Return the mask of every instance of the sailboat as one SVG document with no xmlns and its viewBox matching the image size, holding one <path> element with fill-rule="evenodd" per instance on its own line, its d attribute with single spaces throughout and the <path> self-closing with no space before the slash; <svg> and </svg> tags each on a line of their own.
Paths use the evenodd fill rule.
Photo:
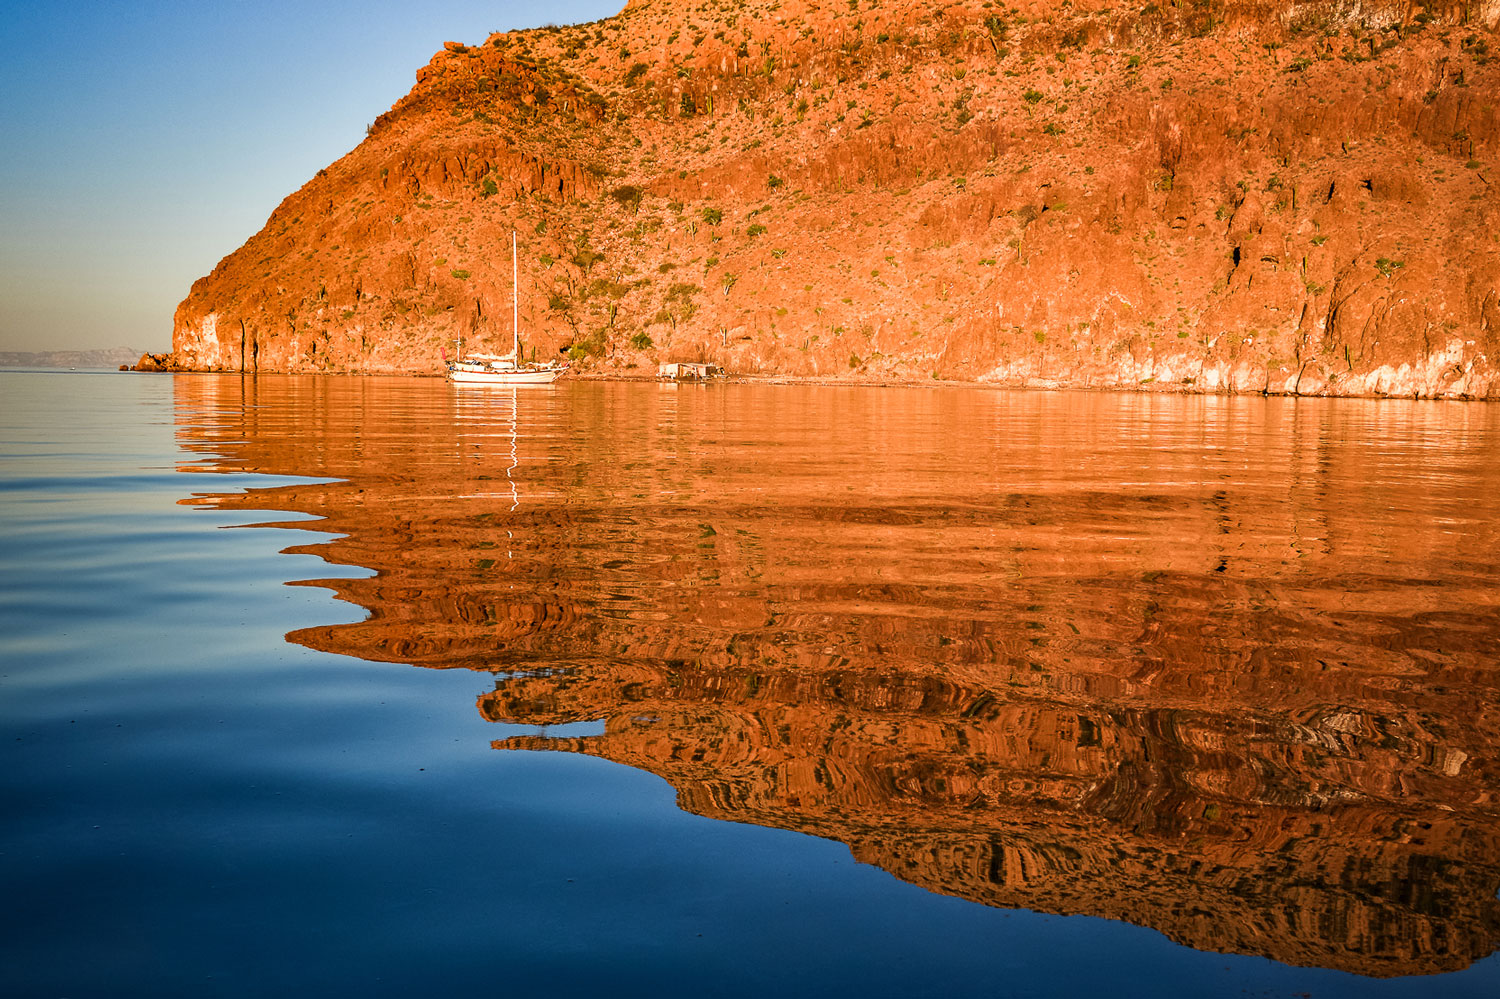
<svg viewBox="0 0 1500 999">
<path fill-rule="evenodd" d="M 448 378 L 455 383 L 472 383 L 502 385 L 541 384 L 551 383 L 567 369 L 566 363 L 550 362 L 540 364 L 522 361 L 519 342 L 517 289 L 518 279 L 516 248 L 516 233 L 512 232 L 513 290 L 513 350 L 507 355 L 474 353 L 464 356 L 461 336 L 458 341 L 458 358 L 447 363 Z"/>
</svg>

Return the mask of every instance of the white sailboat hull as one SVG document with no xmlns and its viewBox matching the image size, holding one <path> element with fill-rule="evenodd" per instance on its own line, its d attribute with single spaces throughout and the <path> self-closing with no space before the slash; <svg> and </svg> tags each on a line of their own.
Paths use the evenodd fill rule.
<svg viewBox="0 0 1500 999">
<path fill-rule="evenodd" d="M 448 374 L 451 381 L 458 384 L 518 385 L 537 384 L 548 384 L 556 380 L 567 368 L 564 367 L 525 368 L 507 370 L 491 369 L 477 366 L 471 367 L 460 364 L 450 364 Z"/>
</svg>

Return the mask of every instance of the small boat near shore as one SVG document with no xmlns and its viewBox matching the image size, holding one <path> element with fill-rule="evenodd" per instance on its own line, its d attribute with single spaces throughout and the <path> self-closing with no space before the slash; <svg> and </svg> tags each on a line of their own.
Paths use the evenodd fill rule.
<svg viewBox="0 0 1500 999">
<path fill-rule="evenodd" d="M 471 354 L 448 363 L 448 378 L 455 383 L 476 383 L 506 385 L 551 383 L 567 369 L 567 365 L 556 363 L 541 364 L 518 362 L 515 355 Z"/>
<path fill-rule="evenodd" d="M 447 362 L 448 379 L 456 384 L 518 385 L 551 383 L 567 370 L 568 364 L 557 362 L 536 363 L 524 361 L 520 346 L 518 325 L 516 235 L 513 230 L 512 237 L 513 288 L 513 343 L 511 353 L 503 355 L 479 353 L 463 354 L 463 339 L 459 337 L 457 358 Z"/>
</svg>

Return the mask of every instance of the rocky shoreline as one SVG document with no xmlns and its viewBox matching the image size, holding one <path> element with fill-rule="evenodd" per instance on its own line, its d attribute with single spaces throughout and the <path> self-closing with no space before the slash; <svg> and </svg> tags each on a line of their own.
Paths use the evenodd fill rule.
<svg viewBox="0 0 1500 999">
<path fill-rule="evenodd" d="M 727 374 L 711 381 L 729 383 L 878 388 L 971 388 L 995 390 L 1128 392 L 1145 394 L 1266 396 L 1312 398 L 1402 399 L 1436 401 L 1500 401 L 1500 377 L 1486 370 L 1482 380 L 1463 377 L 1447 378 L 1447 371 L 1419 372 L 1403 366 L 1389 370 L 1378 370 L 1340 379 L 1321 376 L 1292 378 L 1277 385 L 1268 380 L 1262 386 L 1253 371 L 1225 376 L 1219 371 L 1217 380 L 1205 379 L 1203 384 L 1155 380 L 1149 377 L 1134 383 L 1105 377 L 1083 380 L 1036 377 L 1032 378 L 965 380 L 843 376 L 816 377 L 784 374 Z M 597 369 L 564 376 L 570 381 L 658 382 L 664 380 L 654 375 Z M 172 367 L 161 355 L 146 355 L 130 371 L 165 373 L 242 373 Z M 345 372 L 317 372 L 326 376 L 443 378 L 433 372 Z"/>
</svg>

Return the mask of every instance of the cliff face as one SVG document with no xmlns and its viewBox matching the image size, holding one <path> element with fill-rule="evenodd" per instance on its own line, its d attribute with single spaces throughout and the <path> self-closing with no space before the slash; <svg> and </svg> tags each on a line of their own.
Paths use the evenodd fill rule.
<svg viewBox="0 0 1500 999">
<path fill-rule="evenodd" d="M 315 386 L 299 380 L 187 378 L 179 387 L 183 443 L 211 469 L 346 479 L 184 501 L 221 508 L 298 510 L 334 539 L 297 549 L 374 575 L 320 582 L 370 616 L 287 636 L 310 648 L 375 660 L 494 673 L 476 708 L 488 720 L 531 726 L 604 720 L 603 734 L 583 738 L 501 737 L 496 749 L 583 752 L 662 775 L 694 814 L 808 832 L 847 843 L 856 857 L 918 885 L 987 904 L 1128 920 L 1190 945 L 1381 976 L 1462 969 L 1500 944 L 1500 711 L 1497 707 L 1496 469 L 1464 408 L 1431 411 L 1423 439 L 1456 449 L 1396 455 L 1381 443 L 1374 405 L 1285 406 L 1303 439 L 1287 452 L 1226 445 L 1257 439 L 1265 423 L 1223 417 L 1179 439 L 1157 423 L 1140 444 L 1090 430 L 1091 445 L 1057 440 L 1063 427 L 1095 419 L 1061 398 L 996 432 L 996 399 L 981 393 L 884 392 L 877 408 L 847 396 L 837 410 L 838 447 L 792 388 L 775 392 L 782 420 L 756 409 L 756 386 L 705 392 L 594 384 L 508 398 L 430 391 L 413 405 L 411 383 L 355 379 Z M 1205 455 L 1233 449 L 1236 475 L 1204 471 Z M 1186 400 L 1083 398 L 1097 405 L 1186 406 Z M 1446 475 L 1471 483 L 1472 495 L 1453 497 L 1435 484 Z M 931 426 L 970 428 L 929 450 Z M 380 434 L 359 434 L 363 413 L 379 414 Z M 774 453 L 778 475 L 749 457 Z M 1105 490 L 1096 475 L 1132 483 Z"/>
<path fill-rule="evenodd" d="M 452 342 L 509 349 L 511 230 L 521 233 L 520 327 L 529 352 L 571 352 L 582 371 L 651 372 L 657 360 L 710 360 L 738 373 L 880 380 L 960 379 L 1012 385 L 1153 387 L 1178 390 L 1484 397 L 1500 396 L 1500 3 L 1192 0 L 1125 10 L 1094 0 L 999 5 L 918 0 L 798 0 L 700 5 L 643 0 L 596 24 L 498 34 L 473 47 L 451 42 L 418 72 L 413 91 L 372 125 L 368 139 L 284 201 L 262 231 L 197 283 L 177 311 L 169 366 L 218 370 L 436 372 Z"/>
</svg>

